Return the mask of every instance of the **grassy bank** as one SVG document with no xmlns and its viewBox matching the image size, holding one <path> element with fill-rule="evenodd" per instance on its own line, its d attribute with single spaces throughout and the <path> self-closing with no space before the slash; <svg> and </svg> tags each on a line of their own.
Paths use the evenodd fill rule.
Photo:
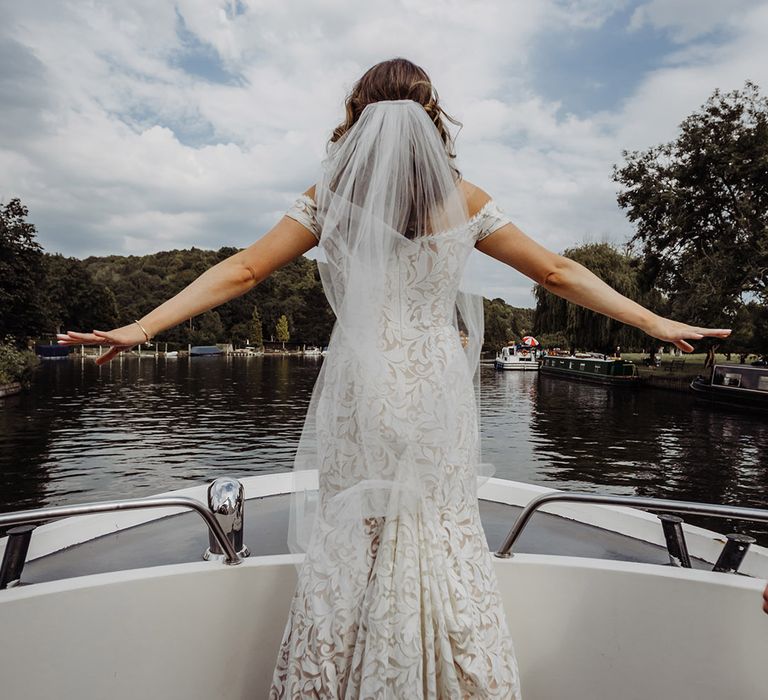
<svg viewBox="0 0 768 700">
<path fill-rule="evenodd" d="M 698 375 L 705 375 L 709 372 L 704 367 L 706 355 L 702 353 L 683 354 L 679 356 L 669 355 L 662 356 L 662 364 L 658 367 L 647 367 L 641 364 L 646 355 L 638 353 L 623 353 L 621 358 L 635 362 L 644 385 L 676 391 L 688 391 L 691 380 Z M 729 362 L 724 354 L 716 354 L 716 363 L 722 363 Z M 738 356 L 733 354 L 730 363 L 738 365 Z"/>
</svg>

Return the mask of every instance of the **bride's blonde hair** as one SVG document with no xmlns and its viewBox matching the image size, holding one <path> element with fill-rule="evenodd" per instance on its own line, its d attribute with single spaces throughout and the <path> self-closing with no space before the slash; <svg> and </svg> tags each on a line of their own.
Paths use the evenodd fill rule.
<svg viewBox="0 0 768 700">
<path fill-rule="evenodd" d="M 450 116 L 440 107 L 438 94 L 425 70 L 405 58 L 395 58 L 375 64 L 359 78 L 345 100 L 346 119 L 335 128 L 329 143 L 334 143 L 356 123 L 365 107 L 369 104 L 384 100 L 411 99 L 422 105 L 436 127 L 445 145 L 449 159 L 455 159 L 454 140 L 446 126 L 445 120 L 461 128 L 461 123 Z M 462 177 L 459 171 L 451 162 L 451 166 L 458 180 Z"/>
</svg>

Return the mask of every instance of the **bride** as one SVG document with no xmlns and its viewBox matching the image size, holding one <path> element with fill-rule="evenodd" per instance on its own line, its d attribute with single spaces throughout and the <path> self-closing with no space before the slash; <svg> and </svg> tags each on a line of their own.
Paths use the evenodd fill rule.
<svg viewBox="0 0 768 700">
<path fill-rule="evenodd" d="M 728 336 L 730 330 L 695 327 L 661 317 L 619 294 L 582 266 L 544 248 L 514 225 L 485 191 L 462 178 L 454 163 L 453 145 L 437 95 L 425 71 L 403 58 L 373 65 L 356 83 L 346 101 L 346 119 L 334 130 L 318 182 L 299 196 L 283 218 L 255 243 L 206 271 L 188 287 L 135 322 L 115 330 L 59 334 L 61 344 L 109 344 L 99 364 L 171 327 L 248 291 L 277 269 L 317 245 L 322 253 L 319 269 L 325 293 L 337 319 L 314 389 L 295 456 L 288 545 L 300 554 L 297 584 L 276 662 L 269 698 L 382 698 L 489 698 L 512 700 L 522 697 L 517 663 L 479 513 L 476 487 L 494 471 L 481 460 L 477 402 L 479 357 L 483 333 L 482 297 L 461 290 L 463 268 L 473 248 L 512 266 L 560 297 L 628 324 L 690 353 L 689 340 Z M 317 473 L 319 487 L 307 478 Z"/>
</svg>

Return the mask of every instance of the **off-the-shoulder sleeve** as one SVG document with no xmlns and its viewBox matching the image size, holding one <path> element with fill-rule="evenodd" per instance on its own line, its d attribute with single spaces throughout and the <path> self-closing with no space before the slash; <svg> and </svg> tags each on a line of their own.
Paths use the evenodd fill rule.
<svg viewBox="0 0 768 700">
<path fill-rule="evenodd" d="M 475 241 L 481 240 L 506 224 L 511 222 L 510 218 L 504 213 L 494 200 L 490 199 L 473 218 L 474 222 L 474 227 Z"/>
<path fill-rule="evenodd" d="M 320 238 L 320 227 L 317 220 L 317 206 L 314 200 L 306 194 L 302 194 L 296 199 L 291 207 L 286 211 L 285 215 L 297 221 L 307 228 L 319 241 Z"/>
</svg>

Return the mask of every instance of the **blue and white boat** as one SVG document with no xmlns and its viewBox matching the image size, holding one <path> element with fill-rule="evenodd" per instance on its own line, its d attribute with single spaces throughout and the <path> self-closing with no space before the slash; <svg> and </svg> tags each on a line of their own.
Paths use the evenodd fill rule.
<svg viewBox="0 0 768 700">
<path fill-rule="evenodd" d="M 497 354 L 494 363 L 494 367 L 498 370 L 510 370 L 533 371 L 538 370 L 540 365 L 538 350 L 534 347 L 529 347 L 522 344 L 512 344 L 503 347 Z"/>
</svg>

